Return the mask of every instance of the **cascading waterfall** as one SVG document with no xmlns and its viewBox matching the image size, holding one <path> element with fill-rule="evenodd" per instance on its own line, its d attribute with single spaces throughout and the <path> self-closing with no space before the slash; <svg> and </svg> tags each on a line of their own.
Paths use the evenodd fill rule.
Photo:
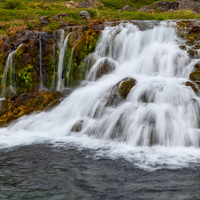
<svg viewBox="0 0 200 200">
<path fill-rule="evenodd" d="M 59 60 L 58 65 L 57 80 L 58 78 L 57 83 L 57 85 L 56 90 L 61 91 L 64 89 L 64 85 L 63 81 L 64 82 L 62 78 L 63 66 L 65 54 L 67 48 L 67 44 L 70 33 L 67 35 L 65 39 L 64 38 L 64 34 L 65 34 L 64 30 L 61 30 L 60 36 L 59 51 Z"/>
<path fill-rule="evenodd" d="M 0 129 L 0 146 L 3 147 L 27 143 L 40 142 L 48 139 L 54 141 L 72 141 L 86 147 L 91 148 L 98 149 L 100 155 L 122 155 L 130 159 L 137 160 L 139 166 L 150 163 L 154 166 L 158 163 L 162 165 L 185 166 L 185 163 L 199 162 L 199 151 L 200 131 L 199 127 L 200 99 L 191 87 L 185 86 L 194 65 L 198 60 L 189 58 L 187 52 L 179 48 L 179 39 L 176 34 L 176 30 L 169 22 L 164 22 L 150 30 L 140 31 L 138 27 L 129 23 L 119 25 L 115 27 L 107 27 L 103 30 L 95 51 L 95 63 L 88 74 L 84 86 L 78 88 L 57 107 L 50 112 L 37 114 L 22 118 L 21 120 L 9 127 Z M 128 77 L 134 79 L 137 83 L 130 91 L 126 99 L 124 99 L 116 105 L 107 105 L 107 102 L 110 97 L 115 96 L 118 86 Z M 96 79 L 96 75 L 99 68 L 104 61 L 113 66 L 112 71 Z M 61 64 L 63 59 L 67 37 L 62 47 L 59 60 Z M 62 64 L 59 65 L 59 80 L 61 80 Z M 57 89 L 62 89 L 59 83 Z M 75 123 L 79 128 L 74 128 Z M 134 152 L 129 154 L 126 152 Z"/>
<path fill-rule="evenodd" d="M 11 52 L 8 56 L 5 66 L 2 78 L 1 89 L 1 98 L 5 98 L 6 96 L 6 82 L 9 70 L 10 72 L 10 84 L 9 89 L 10 93 L 15 93 L 16 95 L 17 91 L 16 88 L 15 71 L 15 67 L 13 61 L 13 57 L 16 52 L 17 52 L 18 48 L 20 48 L 22 44 L 16 49 L 16 50 Z"/>
</svg>

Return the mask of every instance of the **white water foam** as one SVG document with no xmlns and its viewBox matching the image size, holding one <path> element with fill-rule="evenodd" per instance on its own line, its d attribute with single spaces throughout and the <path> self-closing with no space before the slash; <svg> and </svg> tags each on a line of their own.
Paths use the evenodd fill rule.
<svg viewBox="0 0 200 200">
<path fill-rule="evenodd" d="M 186 52 L 178 48 L 179 39 L 176 35 L 176 29 L 166 23 L 162 23 L 161 25 L 142 32 L 134 25 L 128 23 L 113 27 L 106 27 L 101 36 L 96 49 L 97 60 L 88 74 L 86 86 L 77 89 L 58 106 L 50 112 L 46 113 L 34 114 L 22 117 L 18 122 L 8 127 L 0 129 L 0 144 L 1 148 L 47 141 L 55 141 L 71 142 L 80 147 L 96 149 L 95 157 L 102 156 L 108 156 L 114 159 L 118 157 L 123 157 L 133 162 L 138 166 L 147 169 L 191 167 L 200 163 L 200 153 L 199 146 L 200 134 L 199 123 L 200 99 L 190 87 L 184 86 L 197 60 L 191 60 Z M 107 100 L 111 90 L 115 86 L 122 80 L 128 77 L 135 79 L 137 83 L 131 90 L 127 98 L 117 106 L 106 106 Z M 114 71 L 95 80 L 96 74 L 98 72 L 99 66 L 105 59 L 115 67 Z M 82 129 L 77 133 L 71 130 L 77 122 L 82 123 Z"/>
</svg>

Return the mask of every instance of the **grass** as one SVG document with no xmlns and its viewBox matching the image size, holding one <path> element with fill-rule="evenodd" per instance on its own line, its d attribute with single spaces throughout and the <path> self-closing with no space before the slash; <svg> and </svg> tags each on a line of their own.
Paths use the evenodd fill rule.
<svg viewBox="0 0 200 200">
<path fill-rule="evenodd" d="M 79 17 L 78 12 L 84 9 L 80 8 L 68 8 L 62 3 L 67 1 L 65 0 L 27 0 L 0 0 L 0 31 L 1 29 L 0 35 L 5 34 L 9 35 L 9 30 L 12 30 L 12 26 L 16 27 L 25 26 L 31 29 L 37 29 L 40 31 L 52 31 L 59 28 L 62 23 L 82 24 L 86 24 L 88 20 L 85 20 Z M 101 6 L 95 9 L 86 9 L 90 14 L 93 20 L 103 20 L 107 21 L 116 20 L 123 20 L 127 19 L 134 20 L 158 20 L 181 19 L 200 19 L 200 14 L 195 14 L 190 11 L 179 11 L 163 13 L 162 12 L 148 13 L 139 12 L 135 10 L 132 12 L 118 12 L 118 9 L 122 8 L 124 5 L 129 4 L 133 9 L 150 4 L 156 2 L 155 0 L 98 0 L 103 3 L 107 7 Z M 39 23 L 39 18 L 42 16 L 49 16 L 51 17 L 56 15 L 59 13 L 67 13 L 70 17 L 64 17 L 59 22 L 52 19 L 48 25 L 40 28 L 36 28 Z M 174 1 L 170 0 L 168 1 Z"/>
</svg>

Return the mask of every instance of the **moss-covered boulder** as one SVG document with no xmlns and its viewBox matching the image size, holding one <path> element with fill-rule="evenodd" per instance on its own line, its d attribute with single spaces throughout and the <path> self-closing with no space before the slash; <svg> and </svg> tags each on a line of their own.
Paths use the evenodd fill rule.
<svg viewBox="0 0 200 200">
<path fill-rule="evenodd" d="M 22 94 L 18 96 L 14 94 L 11 94 L 8 100 L 4 100 L 1 102 L 0 119 L 0 126 L 4 126 L 10 122 L 24 115 L 27 115 L 35 111 L 38 112 L 48 110 L 52 108 L 60 102 L 63 96 L 60 92 L 37 92 L 33 93 L 28 93 Z"/>
<path fill-rule="evenodd" d="M 102 77 L 102 76 L 110 73 L 115 70 L 115 66 L 113 62 L 112 62 L 107 59 L 106 59 L 100 63 L 96 72 L 96 74 L 95 78 L 98 79 Z"/>
<path fill-rule="evenodd" d="M 189 77 L 191 81 L 200 81 L 200 69 L 197 69 L 197 70 L 192 73 L 191 73 Z"/>
<path fill-rule="evenodd" d="M 128 95 L 130 91 L 136 84 L 136 80 L 132 78 L 127 78 L 123 79 L 120 85 L 119 92 L 120 96 L 124 98 L 125 100 Z"/>
<path fill-rule="evenodd" d="M 132 78 L 128 77 L 118 83 L 108 91 L 108 97 L 105 105 L 108 106 L 115 106 L 115 107 L 119 105 L 120 103 L 126 99 L 128 95 L 131 90 L 136 84 L 136 80 Z"/>
</svg>

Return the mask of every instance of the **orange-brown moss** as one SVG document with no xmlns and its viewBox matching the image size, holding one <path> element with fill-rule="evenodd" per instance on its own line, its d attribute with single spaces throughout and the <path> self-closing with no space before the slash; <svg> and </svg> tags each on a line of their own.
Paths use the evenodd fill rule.
<svg viewBox="0 0 200 200">
<path fill-rule="evenodd" d="M 0 126 L 4 126 L 8 123 L 24 115 L 27 115 L 35 111 L 38 112 L 46 110 L 48 110 L 58 104 L 63 96 L 60 92 L 38 92 L 34 93 L 26 93 L 18 96 L 13 94 L 12 93 L 7 101 L 2 101 L 2 108 L 0 112 Z"/>
</svg>

